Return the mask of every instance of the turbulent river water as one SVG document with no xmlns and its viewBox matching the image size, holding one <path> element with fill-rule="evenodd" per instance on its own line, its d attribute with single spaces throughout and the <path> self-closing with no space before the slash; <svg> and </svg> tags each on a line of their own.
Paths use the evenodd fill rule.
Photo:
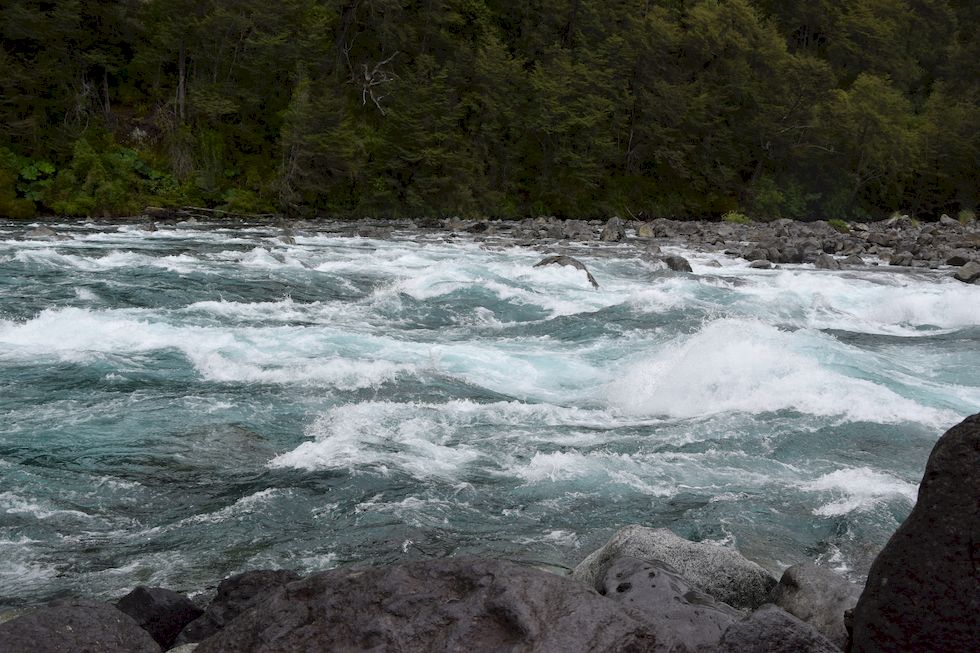
<svg viewBox="0 0 980 653">
<path fill-rule="evenodd" d="M 381 241 L 314 231 L 285 245 L 270 226 L 224 228 L 219 225 L 145 232 L 133 225 L 60 225 L 70 241 L 24 240 L 28 226 L 0 222 L 0 607 L 31 604 L 64 594 L 112 598 L 141 583 L 202 591 L 233 572 L 276 566 L 306 572 L 340 565 L 469 554 L 508 558 L 556 568 L 572 566 L 624 524 L 668 527 L 686 538 L 728 544 L 777 573 L 787 565 L 812 559 L 859 580 L 912 505 L 927 455 L 941 432 L 980 408 L 980 288 L 951 280 L 947 272 L 874 269 L 829 272 L 802 265 L 770 271 L 749 269 L 745 261 L 689 252 L 694 274 L 665 271 L 627 246 L 575 251 L 601 283 L 594 291 L 581 271 L 568 267 L 533 267 L 543 252 L 513 245 L 405 231 Z"/>
</svg>

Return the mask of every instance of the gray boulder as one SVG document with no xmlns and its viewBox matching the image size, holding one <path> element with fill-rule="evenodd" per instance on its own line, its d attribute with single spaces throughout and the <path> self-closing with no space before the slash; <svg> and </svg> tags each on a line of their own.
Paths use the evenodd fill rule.
<svg viewBox="0 0 980 653">
<path fill-rule="evenodd" d="M 654 238 L 654 233 L 653 227 L 650 223 L 642 222 L 637 225 L 636 230 L 636 234 L 638 238 Z"/>
<path fill-rule="evenodd" d="M 620 242 L 625 236 L 625 226 L 621 218 L 614 216 L 607 221 L 600 235 L 600 240 L 604 242 Z"/>
<path fill-rule="evenodd" d="M 537 263 L 532 267 L 540 267 L 548 265 L 553 265 L 570 266 L 585 272 L 589 282 L 595 289 L 599 289 L 599 285 L 593 276 L 582 262 L 575 258 L 563 255 L 548 256 Z"/>
<path fill-rule="evenodd" d="M 219 633 L 201 643 L 195 653 L 247 653 L 255 651 L 383 651 L 416 652 L 463 651 L 474 652 L 525 651 L 565 653 L 569 651 L 661 651 L 654 629 L 622 606 L 573 581 L 535 569 L 501 561 L 468 559 L 444 559 L 365 569 L 338 569 L 317 573 L 282 588 L 261 605 L 252 608 Z"/>
<path fill-rule="evenodd" d="M 710 544 L 690 542 L 665 529 L 654 529 L 632 524 L 620 530 L 604 545 L 584 559 L 573 571 L 572 577 L 596 589 L 601 589 L 601 580 L 615 559 L 626 556 L 647 560 L 659 560 L 678 571 L 697 589 L 728 605 L 741 609 L 754 609 L 770 601 L 771 592 L 777 583 L 776 579 L 760 566 L 748 560 L 732 549 Z"/>
<path fill-rule="evenodd" d="M 47 240 L 54 239 L 58 236 L 56 232 L 48 227 L 44 226 L 40 226 L 29 231 L 25 234 L 25 238 L 37 240 Z"/>
<path fill-rule="evenodd" d="M 771 261 L 764 259 L 760 259 L 758 260 L 753 260 L 749 265 L 750 268 L 757 269 L 770 269 L 773 267 Z"/>
<path fill-rule="evenodd" d="M 630 557 L 615 559 L 603 576 L 600 593 L 630 608 L 653 626 L 658 635 L 658 644 L 672 651 L 713 651 L 726 629 L 743 616 L 739 611 L 694 588 L 689 581 L 663 562 L 642 560 Z"/>
<path fill-rule="evenodd" d="M 945 262 L 951 266 L 963 266 L 975 259 L 975 255 L 971 252 L 967 250 L 960 249 L 953 252 L 948 256 Z"/>
<path fill-rule="evenodd" d="M 767 605 L 760 608 L 741 621 L 735 623 L 726 630 L 717 649 L 717 653 L 839 653 L 839 649 L 829 640 L 810 626 L 775 605 Z"/>
<path fill-rule="evenodd" d="M 185 596 L 167 589 L 139 586 L 115 603 L 117 608 L 134 619 L 165 650 L 172 646 L 178 635 L 185 626 L 202 615 L 203 611 Z"/>
<path fill-rule="evenodd" d="M 200 641 L 218 632 L 244 612 L 265 600 L 272 594 L 284 586 L 299 579 L 299 575 L 291 571 L 263 570 L 255 570 L 232 576 L 220 582 L 216 595 L 202 615 L 189 623 L 181 630 L 175 642 L 178 645 Z"/>
<path fill-rule="evenodd" d="M 980 282 L 980 262 L 975 261 L 971 261 L 961 267 L 953 275 L 954 278 L 965 283 L 976 283 Z"/>
<path fill-rule="evenodd" d="M 861 593 L 862 588 L 829 570 L 811 563 L 805 563 L 791 566 L 785 571 L 774 592 L 774 603 L 781 608 L 813 627 L 842 649 L 845 647 L 848 637 L 844 619 L 845 612 L 855 606 Z"/>
<path fill-rule="evenodd" d="M 930 454 L 919 489 L 916 505 L 872 564 L 865 589 L 854 611 L 852 652 L 951 652 L 980 651 L 980 569 L 978 551 L 980 534 L 980 414 L 976 414 L 946 432 L 939 440 Z"/>
<path fill-rule="evenodd" d="M 819 254 L 814 261 L 815 269 L 838 270 L 842 269 L 841 263 L 834 257 L 828 254 Z"/>
<path fill-rule="evenodd" d="M 674 255 L 666 256 L 661 259 L 667 266 L 671 270 L 681 272 L 693 272 L 692 268 L 688 260 L 683 257 Z"/>
<path fill-rule="evenodd" d="M 565 239 L 572 240 L 592 240 L 594 237 L 594 232 L 592 227 L 587 222 L 578 220 L 569 220 L 564 222 L 562 235 Z"/>
<path fill-rule="evenodd" d="M 84 652 L 88 651 L 102 653 L 159 653 L 161 649 L 157 642 L 129 616 L 108 604 L 83 601 L 55 601 L 45 607 L 7 622 L 0 624 L 0 650 L 4 653 L 49 653 Z"/>
</svg>

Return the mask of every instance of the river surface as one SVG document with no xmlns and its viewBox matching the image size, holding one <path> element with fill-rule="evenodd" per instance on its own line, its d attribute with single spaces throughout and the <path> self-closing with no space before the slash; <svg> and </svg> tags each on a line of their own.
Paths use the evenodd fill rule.
<svg viewBox="0 0 980 653">
<path fill-rule="evenodd" d="M 0 222 L 0 606 L 28 605 L 66 594 L 111 598 L 141 583 L 201 592 L 227 575 L 250 568 L 281 567 L 306 572 L 342 565 L 473 554 L 530 562 L 559 571 L 572 566 L 623 525 L 666 526 L 684 537 L 732 546 L 775 572 L 805 559 L 828 565 L 858 581 L 911 507 L 929 450 L 942 432 L 980 407 L 980 288 L 956 282 L 944 271 L 749 269 L 745 261 L 688 252 L 694 274 L 665 271 L 627 246 L 577 251 L 601 285 L 594 291 L 582 272 L 569 267 L 533 267 L 543 252 L 508 244 L 396 231 L 389 241 L 310 231 L 285 245 L 272 227 L 224 228 L 218 225 L 144 232 L 134 225 L 55 225 L 70 241 L 23 240 L 27 226 Z"/>
</svg>

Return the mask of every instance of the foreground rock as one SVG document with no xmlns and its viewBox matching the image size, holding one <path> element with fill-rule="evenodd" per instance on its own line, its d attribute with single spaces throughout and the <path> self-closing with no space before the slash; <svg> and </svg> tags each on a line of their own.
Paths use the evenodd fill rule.
<svg viewBox="0 0 980 653">
<path fill-rule="evenodd" d="M 548 265 L 553 265 L 570 266 L 586 272 L 587 279 L 594 288 L 598 289 L 599 285 L 593 276 L 582 262 L 577 259 L 568 256 L 560 255 L 547 257 L 533 266 L 540 267 Z"/>
<path fill-rule="evenodd" d="M 958 270 L 953 275 L 956 279 L 965 283 L 980 283 L 980 263 L 974 261 L 970 261 L 964 265 Z"/>
<path fill-rule="evenodd" d="M 0 625 L 0 650 L 4 653 L 64 653 L 68 652 L 117 653 L 158 653 L 162 650 L 155 640 L 129 616 L 108 604 L 83 601 L 56 601 L 43 608 Z"/>
<path fill-rule="evenodd" d="M 854 611 L 853 652 L 884 651 L 911 653 L 929 651 L 980 651 L 980 512 L 980 417 L 978 413 L 946 432 L 934 447 L 928 460 L 915 507 L 873 563 L 865 589 Z"/>
<path fill-rule="evenodd" d="M 602 547 L 585 558 L 573 571 L 572 577 L 596 589 L 601 589 L 600 583 L 609 567 L 618 557 L 629 556 L 645 560 L 658 560 L 664 562 L 688 579 L 694 587 L 720 601 L 740 609 L 754 609 L 768 602 L 777 580 L 757 564 L 748 560 L 732 549 L 709 544 L 689 542 L 666 529 L 654 529 L 633 525 L 621 529 Z"/>
<path fill-rule="evenodd" d="M 734 624 L 727 629 L 717 649 L 717 653 L 839 653 L 839 649 L 833 643 L 807 624 L 774 605 L 766 605 L 754 612 L 743 620 Z"/>
<path fill-rule="evenodd" d="M 829 570 L 811 563 L 803 563 L 787 568 L 774 591 L 774 603 L 781 608 L 813 627 L 842 649 L 846 646 L 848 635 L 845 625 L 844 614 L 855 606 L 863 588 L 850 582 Z"/>
<path fill-rule="evenodd" d="M 193 621 L 187 624 L 176 639 L 177 644 L 199 642 L 218 632 L 244 612 L 265 600 L 268 596 L 290 583 L 299 580 L 299 575 L 291 571 L 269 570 L 255 570 L 229 577 L 219 584 L 216 595 L 203 614 Z"/>
<path fill-rule="evenodd" d="M 672 255 L 663 257 L 662 260 L 670 270 L 681 272 L 693 272 L 692 268 L 688 260 L 680 256 Z"/>
<path fill-rule="evenodd" d="M 742 616 L 738 611 L 693 588 L 689 581 L 665 564 L 657 561 L 646 561 L 630 557 L 622 557 L 613 562 L 603 577 L 601 593 L 637 612 L 644 620 L 652 625 L 658 634 L 658 645 L 670 651 L 712 651 L 728 627 Z"/>
<path fill-rule="evenodd" d="M 203 611 L 185 596 L 164 588 L 152 588 L 140 586 L 119 600 L 116 604 L 117 609 L 132 617 L 165 650 L 171 647 L 178 635 L 185 626 L 202 615 Z"/>
<path fill-rule="evenodd" d="M 335 570 L 317 573 L 278 590 L 268 600 L 246 612 L 219 633 L 201 643 L 195 653 L 248 653 L 252 651 L 470 651 L 474 652 L 525 651 L 565 653 L 572 651 L 645 651 L 668 650 L 659 647 L 653 629 L 618 604 L 573 581 L 541 571 L 501 561 L 465 559 L 447 559 L 360 570 Z"/>
</svg>

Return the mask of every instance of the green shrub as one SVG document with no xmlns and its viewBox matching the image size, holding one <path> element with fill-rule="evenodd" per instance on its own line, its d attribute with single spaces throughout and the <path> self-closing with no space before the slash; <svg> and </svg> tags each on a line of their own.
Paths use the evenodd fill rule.
<svg viewBox="0 0 980 653">
<path fill-rule="evenodd" d="M 837 231 L 843 234 L 847 234 L 851 231 L 849 226 L 847 222 L 841 219 L 837 218 L 833 218 L 828 220 L 828 224 Z"/>
<path fill-rule="evenodd" d="M 962 209 L 958 214 L 958 219 L 961 224 L 966 225 L 970 224 L 976 221 L 976 214 L 974 211 L 967 209 Z"/>
<path fill-rule="evenodd" d="M 730 211 L 721 216 L 724 222 L 736 224 L 747 224 L 753 221 L 751 218 L 743 213 L 736 211 Z"/>
</svg>

